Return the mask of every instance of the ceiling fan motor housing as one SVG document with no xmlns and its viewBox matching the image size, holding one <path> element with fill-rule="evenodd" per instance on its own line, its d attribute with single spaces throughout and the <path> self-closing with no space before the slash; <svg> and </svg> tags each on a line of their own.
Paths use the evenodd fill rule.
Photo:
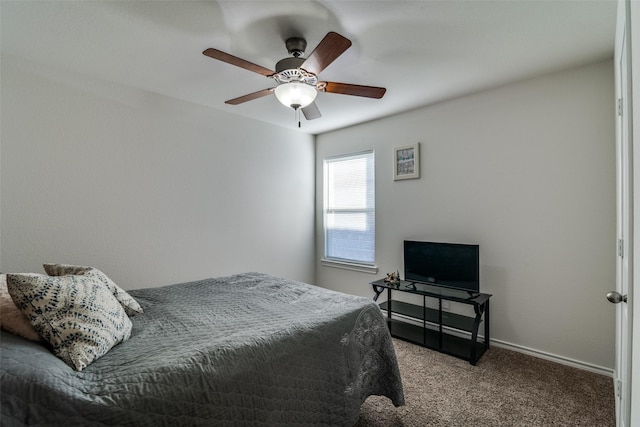
<svg viewBox="0 0 640 427">
<path fill-rule="evenodd" d="M 283 71 L 291 69 L 298 69 L 305 62 L 305 58 L 295 57 L 287 57 L 277 62 L 275 72 L 280 73 Z"/>
<path fill-rule="evenodd" d="M 315 74 L 306 71 L 299 67 L 305 62 L 305 58 L 290 57 L 280 60 L 276 65 L 276 72 L 272 77 L 280 84 L 295 82 L 305 83 L 314 87 L 317 83 L 317 78 Z"/>
</svg>

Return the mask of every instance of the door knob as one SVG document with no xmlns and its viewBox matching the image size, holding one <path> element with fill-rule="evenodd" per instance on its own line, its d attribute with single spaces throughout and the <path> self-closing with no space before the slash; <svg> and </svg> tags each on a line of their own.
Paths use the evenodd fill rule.
<svg viewBox="0 0 640 427">
<path fill-rule="evenodd" d="M 616 304 L 620 303 L 621 302 L 627 302 L 627 295 L 622 295 L 619 293 L 615 291 L 611 291 L 606 294 L 606 298 L 607 298 L 609 302 Z"/>
</svg>

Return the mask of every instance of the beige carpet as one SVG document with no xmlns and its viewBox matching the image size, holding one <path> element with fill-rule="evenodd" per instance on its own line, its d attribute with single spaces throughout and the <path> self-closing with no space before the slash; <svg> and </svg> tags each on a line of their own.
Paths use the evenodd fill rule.
<svg viewBox="0 0 640 427">
<path fill-rule="evenodd" d="M 370 426 L 603 426 L 615 426 L 615 404 L 612 378 L 548 361 L 501 348 L 493 347 L 483 356 L 475 367 L 462 360 L 441 354 L 400 340 L 394 339 L 403 382 L 406 406 L 395 408 L 387 398 L 371 396 L 363 404 L 357 427 Z"/>
</svg>

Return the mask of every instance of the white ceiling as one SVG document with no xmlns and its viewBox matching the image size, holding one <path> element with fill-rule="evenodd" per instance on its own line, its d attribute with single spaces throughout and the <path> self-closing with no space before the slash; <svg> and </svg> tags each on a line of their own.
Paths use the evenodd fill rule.
<svg viewBox="0 0 640 427">
<path fill-rule="evenodd" d="M 273 86 L 273 81 L 265 77 L 204 56 L 201 51 L 213 47 L 273 70 L 278 60 L 288 56 L 283 40 L 292 36 L 303 36 L 308 42 L 307 54 L 311 52 L 327 32 L 335 31 L 352 40 L 353 46 L 320 74 L 320 80 L 387 87 L 387 94 L 380 100 L 326 93 L 319 93 L 317 103 L 323 117 L 310 121 L 302 120 L 302 131 L 317 134 L 408 110 L 531 76 L 613 57 L 616 10 L 616 1 L 559 0 L 377 1 L 320 0 L 270 1 L 2 1 L 0 7 L 2 53 L 49 66 L 145 90 L 293 129 L 297 128 L 293 110 L 286 109 L 272 95 L 236 106 L 224 105 L 225 100 Z"/>
</svg>

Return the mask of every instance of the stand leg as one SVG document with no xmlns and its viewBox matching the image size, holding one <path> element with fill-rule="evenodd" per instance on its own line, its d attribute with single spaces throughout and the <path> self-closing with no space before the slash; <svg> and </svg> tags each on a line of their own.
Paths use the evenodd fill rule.
<svg viewBox="0 0 640 427">
<path fill-rule="evenodd" d="M 442 306 L 442 300 L 440 297 L 438 300 L 438 312 L 439 334 L 439 339 L 438 346 L 439 350 L 443 350 L 443 327 Z"/>
<path fill-rule="evenodd" d="M 375 295 L 373 298 L 374 301 L 377 301 L 378 298 L 383 292 L 385 288 L 374 284 L 372 284 L 373 289 L 375 293 Z"/>
<path fill-rule="evenodd" d="M 470 362 L 473 365 L 475 365 L 477 361 L 477 350 L 476 352 L 478 330 L 482 317 L 482 315 L 486 308 L 485 305 L 474 305 L 474 309 L 476 316 L 474 320 L 471 343 Z M 486 318 L 485 316 L 485 334 L 486 332 Z M 486 344 L 486 337 L 485 339 L 485 346 Z"/>
<path fill-rule="evenodd" d="M 489 300 L 487 300 L 485 304 L 485 332 L 484 330 L 485 336 L 485 348 L 489 350 L 490 344 L 490 311 Z"/>
</svg>

